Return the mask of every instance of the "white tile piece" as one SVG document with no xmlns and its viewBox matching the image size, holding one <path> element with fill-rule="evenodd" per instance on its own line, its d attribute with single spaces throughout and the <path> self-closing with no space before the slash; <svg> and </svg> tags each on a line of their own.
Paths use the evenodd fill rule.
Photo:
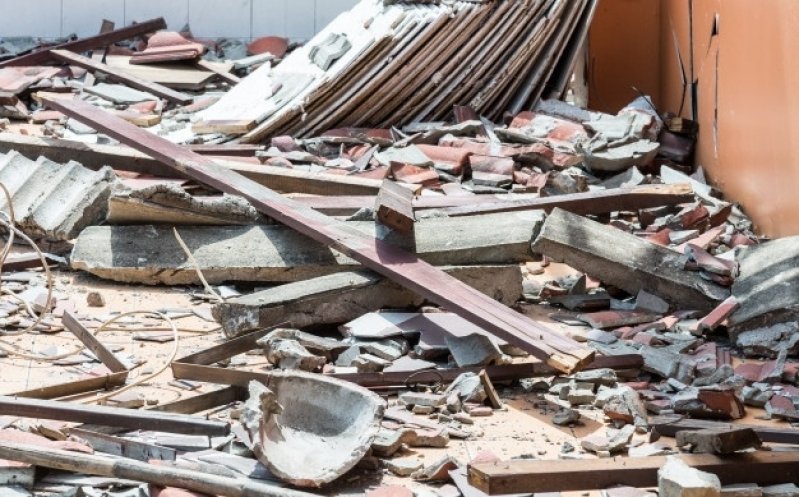
<svg viewBox="0 0 799 497">
<path fill-rule="evenodd" d="M 251 38 L 251 22 L 252 4 L 251 0 L 228 0 L 224 2 L 217 0 L 190 0 L 189 7 L 189 23 L 194 36 L 202 38 Z"/>
<path fill-rule="evenodd" d="M 61 36 L 62 10 L 62 0 L 28 0 L 24 2 L 17 0 L 0 0 L 0 36 L 6 37 L 27 36 L 46 38 L 56 38 Z"/>
<path fill-rule="evenodd" d="M 164 17 L 168 30 L 179 31 L 189 22 L 189 0 L 125 0 L 125 24 L 128 25 L 135 21 L 140 22 L 159 17 Z"/>
<path fill-rule="evenodd" d="M 63 11 L 62 36 L 67 36 L 73 33 L 80 37 L 94 36 L 98 34 L 103 20 L 109 20 L 115 23 L 115 29 L 124 27 L 125 0 L 63 0 Z"/>
</svg>

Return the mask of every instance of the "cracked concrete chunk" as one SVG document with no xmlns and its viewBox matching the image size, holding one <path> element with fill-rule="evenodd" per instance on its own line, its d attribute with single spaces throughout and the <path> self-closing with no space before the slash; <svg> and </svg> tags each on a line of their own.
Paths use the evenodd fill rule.
<svg viewBox="0 0 799 497">
<path fill-rule="evenodd" d="M 719 497 L 721 490 L 720 480 L 716 475 L 698 470 L 687 465 L 681 460 L 674 456 L 668 456 L 665 465 L 658 472 L 658 488 L 660 497 Z"/>
<path fill-rule="evenodd" d="M 501 359 L 502 353 L 495 341 L 485 335 L 476 333 L 464 336 L 446 336 L 446 344 L 458 367 L 486 366 L 495 363 Z"/>
<path fill-rule="evenodd" d="M 343 352 L 350 348 L 349 344 L 344 343 L 334 339 L 322 337 L 295 329 L 285 328 L 277 328 L 262 338 L 257 341 L 258 345 L 265 348 L 269 346 L 269 342 L 276 339 L 293 340 L 297 342 L 315 355 L 321 356 L 330 361 L 335 361 L 339 356 Z"/>
<path fill-rule="evenodd" d="M 268 336 L 259 340 L 259 344 L 263 349 L 266 357 L 269 362 L 280 369 L 297 369 L 307 371 L 314 371 L 320 369 L 327 361 L 324 357 L 314 355 L 305 347 L 296 340 L 279 336 Z"/>
<path fill-rule="evenodd" d="M 566 426 L 578 423 L 581 417 L 579 411 L 572 409 L 561 409 L 553 416 L 552 421 L 555 425 L 562 426 Z"/>
<path fill-rule="evenodd" d="M 438 460 L 437 460 L 412 474 L 411 476 L 414 480 L 427 482 L 430 481 L 444 481 L 449 480 L 449 472 L 457 468 L 458 464 L 456 460 L 450 456 L 445 456 Z"/>
<path fill-rule="evenodd" d="M 423 462 L 416 457 L 405 457 L 403 458 L 397 458 L 385 460 L 384 463 L 387 469 L 392 473 L 398 476 L 409 476 L 423 467 Z"/>
<path fill-rule="evenodd" d="M 486 400 L 487 394 L 480 378 L 477 373 L 467 372 L 459 375 L 450 385 L 445 392 L 446 394 L 457 393 L 461 401 L 465 403 L 469 402 L 481 404 Z"/>
<path fill-rule="evenodd" d="M 379 396 L 355 384 L 316 374 L 296 372 L 272 372 L 266 385 L 254 381 L 249 384 L 250 394 L 242 413 L 241 421 L 251 440 L 251 448 L 257 457 L 275 476 L 293 485 L 304 487 L 319 487 L 333 481 L 354 467 L 368 451 L 379 430 L 385 404 Z"/>
</svg>

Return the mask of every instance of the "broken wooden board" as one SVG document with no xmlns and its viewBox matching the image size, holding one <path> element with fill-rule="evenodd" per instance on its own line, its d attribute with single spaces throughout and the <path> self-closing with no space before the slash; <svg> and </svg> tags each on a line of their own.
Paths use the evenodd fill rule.
<svg viewBox="0 0 799 497">
<path fill-rule="evenodd" d="M 701 277 L 699 273 L 686 271 L 683 256 L 671 249 L 648 242 L 633 235 L 561 209 L 555 209 L 548 217 L 540 233 L 533 244 L 533 250 L 544 255 L 557 262 L 563 262 L 604 282 L 620 288 L 634 296 L 641 290 L 649 292 L 683 308 L 705 310 L 710 310 L 729 296 L 729 290 Z"/>
<path fill-rule="evenodd" d="M 424 304 L 424 300 L 405 288 L 370 271 L 362 270 L 341 272 L 286 284 L 251 294 L 227 300 L 214 306 L 212 310 L 214 317 L 221 325 L 226 336 L 233 337 L 255 329 L 271 327 L 283 323 L 289 323 L 295 328 L 326 324 L 338 324 L 353 320 L 366 313 L 385 308 L 413 308 Z M 518 265 L 484 265 L 480 266 L 444 266 L 442 270 L 510 307 L 522 297 L 522 276 Z"/>
<path fill-rule="evenodd" d="M 254 226 L 195 227 L 191 226 L 181 227 L 179 231 L 208 282 L 241 281 L 289 282 L 303 280 L 337 272 L 361 268 L 357 261 L 330 247 L 313 240 L 282 225 L 258 225 Z M 344 226 L 353 233 L 371 236 L 413 252 L 423 260 L 436 265 L 472 265 L 481 264 L 502 265 L 525 262 L 533 259 L 529 246 L 542 221 L 541 213 L 496 214 L 471 218 L 431 218 L 416 223 L 414 239 L 382 229 L 371 222 L 345 222 Z M 187 259 L 168 226 L 134 225 L 130 226 L 93 226 L 83 230 L 76 240 L 71 257 L 72 267 L 106 279 L 131 283 L 162 284 L 187 284 L 199 282 L 194 264 Z"/>
<path fill-rule="evenodd" d="M 36 65 L 54 60 L 51 49 L 59 49 L 80 52 L 103 48 L 114 43 L 167 28 L 165 20 L 159 17 L 112 31 L 58 45 L 7 60 L 0 63 L 0 67 Z"/>
<path fill-rule="evenodd" d="M 11 133 L 0 133 L 0 154 L 14 150 L 32 160 L 36 160 L 40 155 L 58 163 L 66 163 L 73 160 L 92 170 L 97 170 L 109 164 L 113 164 L 114 169 L 134 172 L 167 178 L 184 178 L 180 173 L 143 153 L 121 145 L 100 145 L 53 138 L 28 136 Z M 253 165 L 232 160 L 216 160 L 217 164 L 234 171 L 258 183 L 278 191 L 334 196 L 343 195 L 375 195 L 379 190 L 382 181 L 349 176 L 319 174 L 266 165 Z"/>
<path fill-rule="evenodd" d="M 726 423 L 718 421 L 686 418 L 676 415 L 664 415 L 650 418 L 649 424 L 653 431 L 663 436 L 674 437 L 680 431 L 712 429 L 721 431 L 739 428 L 750 428 L 755 431 L 762 441 L 772 443 L 799 444 L 799 431 L 788 425 L 756 425 L 733 423 Z"/>
<path fill-rule="evenodd" d="M 84 68 L 93 72 L 99 72 L 108 76 L 111 80 L 120 82 L 132 88 L 137 89 L 168 100 L 181 105 L 189 104 L 193 101 L 193 97 L 176 91 L 159 84 L 139 78 L 87 57 L 65 50 L 59 50 L 55 49 L 50 51 L 53 56 L 62 62 Z"/>
<path fill-rule="evenodd" d="M 411 232 L 415 221 L 416 221 L 413 208 L 414 191 L 391 180 L 384 180 L 376 199 L 374 209 L 377 220 L 382 224 L 390 228 L 403 233 Z"/>
<path fill-rule="evenodd" d="M 638 487 L 656 487 L 658 483 L 657 472 L 666 463 L 666 457 L 660 456 L 633 458 L 611 458 L 576 460 L 517 460 L 469 465 L 469 483 L 490 495 L 521 493 L 557 492 L 603 489 L 618 485 Z M 708 454 L 678 456 L 688 466 L 717 475 L 723 485 L 741 483 L 776 484 L 797 480 L 799 476 L 799 452 L 753 452 L 720 457 Z"/>
<path fill-rule="evenodd" d="M 183 64 L 175 63 L 144 65 L 129 64 L 130 56 L 107 55 L 106 60 L 107 66 L 130 76 L 162 85 L 172 89 L 195 91 L 201 90 L 216 77 L 214 73 Z"/>
<path fill-rule="evenodd" d="M 142 429 L 187 434 L 200 434 L 210 436 L 223 436 L 229 433 L 230 426 L 224 422 L 189 416 L 92 405 L 84 405 L 59 401 L 35 399 L 28 399 L 0 396 L 0 415 L 18 416 L 39 419 L 50 419 L 94 424 L 134 429 Z"/>
<path fill-rule="evenodd" d="M 69 434 L 89 443 L 89 445 L 97 451 L 110 454 L 146 462 L 153 460 L 165 460 L 174 461 L 176 458 L 176 450 L 171 448 L 156 445 L 138 441 L 90 431 L 78 428 L 69 428 Z"/>
<path fill-rule="evenodd" d="M 585 346 L 552 330 L 505 306 L 423 261 L 416 256 L 382 240 L 359 233 L 343 223 L 318 213 L 240 175 L 233 173 L 210 160 L 123 121 L 100 109 L 84 102 L 48 100 L 49 105 L 66 114 L 135 148 L 139 149 L 197 181 L 227 193 L 244 197 L 260 212 L 321 243 L 341 251 L 367 267 L 393 280 L 437 304 L 457 314 L 494 335 L 546 362 L 561 371 L 570 372 L 577 370 L 591 362 L 594 352 Z"/>
<path fill-rule="evenodd" d="M 591 192 L 560 195 L 533 199 L 515 200 L 442 208 L 443 212 L 450 216 L 461 216 L 495 212 L 508 212 L 531 209 L 541 209 L 549 211 L 557 207 L 576 214 L 597 214 L 628 210 L 633 211 L 647 208 L 681 204 L 695 201 L 691 186 L 687 184 L 675 185 L 650 185 L 627 188 L 620 188 Z"/>
</svg>

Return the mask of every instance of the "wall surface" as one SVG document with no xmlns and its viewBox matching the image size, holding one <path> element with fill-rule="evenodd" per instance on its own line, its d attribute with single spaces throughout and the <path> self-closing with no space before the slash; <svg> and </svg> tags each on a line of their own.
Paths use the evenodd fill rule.
<svg viewBox="0 0 799 497">
<path fill-rule="evenodd" d="M 0 0 L 0 37 L 11 36 L 29 36 L 45 38 L 53 38 L 75 34 L 85 36 L 96 34 L 103 19 L 113 20 L 118 27 L 160 16 L 166 19 L 169 29 L 178 30 L 189 24 L 195 36 L 210 38 L 238 38 L 246 40 L 265 35 L 285 36 L 297 41 L 309 38 L 323 27 L 336 15 L 356 4 L 358 0 L 24 0 Z"/>
<path fill-rule="evenodd" d="M 627 95 L 627 87 L 637 86 L 651 93 L 661 111 L 681 112 L 683 116 L 696 119 L 700 126 L 696 163 L 705 167 L 711 181 L 731 199 L 740 203 L 762 233 L 772 236 L 799 235 L 799 149 L 795 142 L 799 137 L 799 66 L 794 58 L 799 44 L 799 0 L 600 0 L 601 9 L 592 28 L 590 50 L 591 106 L 614 113 Z M 653 32 L 657 34 L 659 51 L 643 53 L 636 46 L 651 47 Z"/>
</svg>

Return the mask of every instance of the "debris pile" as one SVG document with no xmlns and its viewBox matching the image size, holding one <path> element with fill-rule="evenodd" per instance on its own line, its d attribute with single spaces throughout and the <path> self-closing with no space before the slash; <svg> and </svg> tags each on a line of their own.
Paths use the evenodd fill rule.
<svg viewBox="0 0 799 497">
<path fill-rule="evenodd" d="M 798 455 L 779 446 L 799 442 L 789 423 L 799 419 L 798 242 L 760 238 L 742 210 L 710 185 L 689 159 L 697 124 L 660 114 L 643 95 L 614 115 L 586 110 L 563 101 L 596 1 L 398 2 L 363 0 L 300 48 L 273 36 L 244 44 L 195 40 L 190 33 L 165 32 L 162 18 L 50 46 L 24 47 L 0 61 L 0 186 L 0 223 L 8 237 L 0 261 L 2 271 L 0 363 L 8 375 L 0 402 L 0 493 L 12 495 L 172 495 L 182 489 L 209 495 L 303 497 L 313 492 L 446 497 L 601 490 L 606 497 L 646 496 L 657 486 L 660 496 L 747 497 L 794 495 Z"/>
</svg>

